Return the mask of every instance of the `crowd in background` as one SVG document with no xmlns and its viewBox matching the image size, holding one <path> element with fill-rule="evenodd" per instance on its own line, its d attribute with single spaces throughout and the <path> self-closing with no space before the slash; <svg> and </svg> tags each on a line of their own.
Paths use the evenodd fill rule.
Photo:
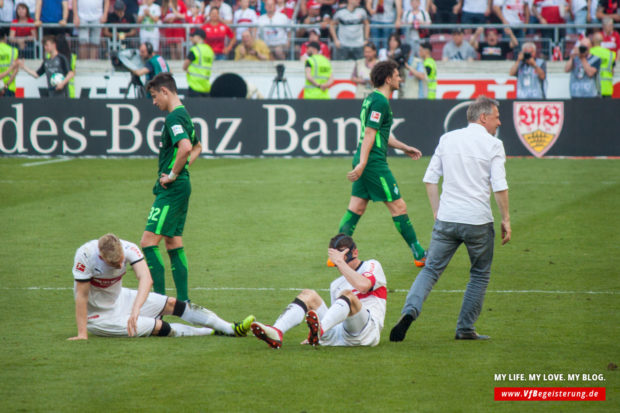
<svg viewBox="0 0 620 413">
<path fill-rule="evenodd" d="M 196 93 L 208 93 L 212 60 L 246 60 L 255 61 L 300 59 L 306 63 L 307 74 L 307 89 L 321 89 L 325 96 L 331 74 L 330 60 L 353 60 L 355 64 L 351 79 L 358 84 L 362 97 L 370 88 L 367 74 L 376 61 L 391 59 L 399 63 L 406 84 L 404 97 L 435 98 L 437 71 L 435 61 L 515 60 L 509 75 L 517 77 L 517 98 L 545 99 L 547 60 L 566 60 L 565 71 L 571 73 L 571 97 L 612 96 L 613 69 L 620 54 L 620 36 L 613 25 L 620 22 L 619 2 L 608 0 L 196 0 L 121 0 L 12 0 L 0 0 L 0 22 L 11 23 L 9 35 L 0 37 L 0 70 L 9 70 L 3 82 L 9 85 L 15 67 L 13 55 L 4 63 L 2 50 L 11 55 L 16 49 L 22 58 L 35 57 L 35 41 L 40 34 L 50 43 L 60 45 L 63 65 L 75 71 L 75 59 L 106 59 L 117 49 L 138 49 L 151 77 L 168 66 L 157 63 L 165 59 L 184 60 L 184 69 L 190 77 L 207 79 Z M 330 74 L 318 83 L 320 69 Z M 50 54 L 46 41 L 42 41 L 47 58 Z M 499 28 L 483 26 L 490 23 L 502 24 Z M 319 63 L 313 54 L 328 58 Z M 583 24 L 596 24 L 587 31 Z M 522 27 L 527 23 L 538 24 L 532 27 Z M 63 80 L 62 86 L 69 85 L 69 80 Z"/>
<path fill-rule="evenodd" d="M 298 58 L 304 55 L 303 45 L 315 31 L 321 43 L 322 53 L 335 60 L 363 58 L 363 45 L 369 41 L 373 42 L 380 53 L 389 53 L 389 36 L 396 33 L 413 54 L 417 54 L 420 42 L 428 40 L 434 45 L 433 56 L 442 60 L 517 59 L 519 44 L 529 40 L 536 40 L 546 58 L 555 58 L 553 46 L 559 46 L 555 30 L 543 28 L 549 24 L 567 24 L 559 33 L 562 39 L 572 39 L 563 57 L 568 58 L 572 45 L 587 31 L 576 26 L 591 23 L 603 23 L 603 45 L 616 52 L 620 46 L 620 37 L 613 27 L 614 22 L 620 22 L 620 14 L 617 1 L 603 0 L 203 0 L 25 0 L 0 0 L 0 23 L 25 23 L 33 26 L 11 27 L 9 42 L 19 48 L 21 55 L 27 58 L 35 57 L 33 45 L 41 23 L 57 23 L 62 27 L 44 28 L 43 34 L 67 33 L 71 47 L 80 59 L 107 58 L 108 41 L 116 34 L 115 45 L 135 48 L 147 40 L 165 59 L 183 59 L 183 45 L 189 45 L 186 29 L 167 25 L 192 23 L 206 32 L 206 43 L 213 48 L 217 59 L 281 60 Z M 458 23 L 478 25 L 492 23 L 508 25 L 502 30 L 466 29 L 462 32 L 433 28 L 433 25 Z M 138 24 L 142 27 L 120 27 L 115 33 L 107 24 Z M 285 28 L 293 24 L 312 24 L 315 28 Z M 526 30 L 520 26 L 526 22 L 544 25 Z"/>
</svg>

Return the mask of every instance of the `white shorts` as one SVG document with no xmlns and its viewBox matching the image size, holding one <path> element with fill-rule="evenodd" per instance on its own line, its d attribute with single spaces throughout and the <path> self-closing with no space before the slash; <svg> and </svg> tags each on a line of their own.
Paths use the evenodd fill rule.
<svg viewBox="0 0 620 413">
<path fill-rule="evenodd" d="M 379 343 L 381 330 L 380 326 L 367 308 L 363 307 L 360 311 L 354 315 L 349 317 L 343 322 L 335 326 L 324 334 L 320 339 L 320 344 L 324 346 L 375 346 Z M 317 311 L 320 320 L 323 318 L 328 309 L 324 302 Z"/>
<path fill-rule="evenodd" d="M 127 325 L 128 319 L 131 314 L 137 291 L 131 289 L 123 288 L 120 295 L 117 300 L 116 307 L 112 310 L 99 313 L 93 313 L 89 314 L 87 327 L 89 332 L 95 335 L 113 337 L 128 337 Z M 162 313 L 168 298 L 166 296 L 151 292 L 148 296 L 140 311 L 137 323 L 137 330 L 136 335 L 140 337 L 150 336 L 155 326 L 156 319 L 154 319 Z"/>
<path fill-rule="evenodd" d="M 99 46 L 101 37 L 101 28 L 87 28 L 79 27 L 78 32 L 79 44 L 93 44 Z M 94 20 L 92 21 L 81 21 L 81 23 L 86 24 L 98 24 L 101 22 L 98 20 Z"/>
</svg>

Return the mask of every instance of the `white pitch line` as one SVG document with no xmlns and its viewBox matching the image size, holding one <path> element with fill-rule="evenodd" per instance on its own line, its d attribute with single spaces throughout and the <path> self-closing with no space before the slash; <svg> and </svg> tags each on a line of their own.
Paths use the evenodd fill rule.
<svg viewBox="0 0 620 413">
<path fill-rule="evenodd" d="M 573 291 L 551 290 L 488 290 L 487 293 L 508 294 L 579 294 L 602 295 L 619 295 L 620 291 Z M 287 287 L 289 288 L 264 287 L 194 287 L 189 290 L 220 291 L 300 291 L 305 288 Z M 73 290 L 73 287 L 46 287 L 33 286 L 29 287 L 0 287 L 0 290 L 10 291 L 21 290 L 33 290 L 58 291 Z M 432 292 L 439 293 L 456 294 L 465 292 L 465 290 L 445 290 L 437 289 Z M 396 289 L 389 292 L 406 293 L 410 290 L 403 289 Z M 329 291 L 329 289 L 315 289 L 319 291 Z M 173 287 L 166 290 L 175 291 Z"/>
<path fill-rule="evenodd" d="M 36 166 L 54 163 L 64 162 L 72 160 L 74 158 L 60 158 L 58 159 L 53 159 L 45 161 L 37 162 L 30 162 L 22 164 L 23 167 L 27 167 Z"/>
</svg>

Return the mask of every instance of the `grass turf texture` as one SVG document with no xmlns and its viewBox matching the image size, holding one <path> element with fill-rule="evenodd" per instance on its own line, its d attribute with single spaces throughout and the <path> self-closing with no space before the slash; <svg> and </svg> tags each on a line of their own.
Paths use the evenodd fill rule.
<svg viewBox="0 0 620 413">
<path fill-rule="evenodd" d="M 370 205 L 355 234 L 362 257 L 379 259 L 383 263 L 390 291 L 383 340 L 376 348 L 312 348 L 297 345 L 308 334 L 304 323 L 286 335 L 283 348 L 276 352 L 252 337 L 241 339 L 219 337 L 122 339 L 91 338 L 84 342 L 70 342 L 65 339 L 76 334 L 71 268 L 76 247 L 109 231 L 138 243 L 151 205 L 156 160 L 125 160 L 86 159 L 28 167 L 30 159 L 0 159 L 0 212 L 4 218 L 0 250 L 0 311 L 2 315 L 0 393 L 1 411 L 114 411 L 137 410 L 313 412 L 419 411 L 423 412 L 538 411 L 617 411 L 620 407 L 620 371 L 606 370 L 609 363 L 620 364 L 619 252 L 620 161 L 511 159 L 507 163 L 514 240 L 502 248 L 497 241 L 492 276 L 478 330 L 493 337 L 490 342 L 457 342 L 452 339 L 463 292 L 468 278 L 466 250 L 462 246 L 425 304 L 424 311 L 402 344 L 388 342 L 389 331 L 397 320 L 409 286 L 418 272 L 384 205 Z M 288 289 L 317 288 L 327 300 L 329 283 L 337 273 L 325 266 L 327 244 L 345 210 L 351 185 L 345 179 L 350 159 L 249 159 L 245 160 L 200 160 L 191 168 L 193 191 L 184 239 L 190 268 L 190 298 L 232 321 L 253 313 L 262 322 L 272 323 L 297 292 Z M 390 161 L 421 243 L 428 245 L 433 218 L 421 180 L 429 158 L 417 162 L 395 157 Z M 607 402 L 493 402 L 493 388 L 499 386 L 607 387 Z M 606 381 L 527 381 L 528 373 L 603 374 Z M 493 381 L 496 373 L 525 373 L 526 381 Z M 131 270 L 124 279 L 124 286 L 137 286 Z M 173 288 L 166 254 L 167 288 Z M 503 292 L 524 290 L 558 291 L 550 293 Z"/>
</svg>

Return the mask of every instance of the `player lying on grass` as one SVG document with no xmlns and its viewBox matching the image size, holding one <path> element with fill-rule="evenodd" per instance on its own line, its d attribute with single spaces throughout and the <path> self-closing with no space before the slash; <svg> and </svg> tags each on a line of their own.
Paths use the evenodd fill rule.
<svg viewBox="0 0 620 413">
<path fill-rule="evenodd" d="M 254 317 L 249 315 L 242 323 L 232 323 L 222 320 L 213 312 L 205 308 L 156 293 L 150 292 L 153 283 L 146 263 L 140 250 L 135 244 L 120 239 L 113 234 L 106 234 L 97 240 L 93 240 L 81 246 L 76 252 L 73 270 L 78 335 L 68 340 L 88 340 L 88 332 L 100 336 L 118 337 L 147 336 L 198 336 L 214 334 L 237 336 L 246 336 Z M 122 278 L 126 271 L 127 264 L 131 265 L 139 282 L 137 291 L 122 287 Z M 190 323 L 201 327 L 194 327 L 178 323 L 170 324 L 160 319 L 161 315 L 174 315 Z"/>
<path fill-rule="evenodd" d="M 330 309 L 316 291 L 307 289 L 302 291 L 277 319 L 273 326 L 263 324 L 259 322 L 253 322 L 251 326 L 255 336 L 275 349 L 282 347 L 283 335 L 292 328 L 298 325 L 305 319 L 310 330 L 306 344 L 332 346 L 374 346 L 379 343 L 381 331 L 384 325 L 387 293 L 385 276 L 381 264 L 375 260 L 361 261 L 358 257 L 358 250 L 352 238 L 344 234 L 339 234 L 330 240 L 328 252 L 329 258 L 335 265 L 341 275 L 330 284 L 331 305 Z"/>
</svg>

